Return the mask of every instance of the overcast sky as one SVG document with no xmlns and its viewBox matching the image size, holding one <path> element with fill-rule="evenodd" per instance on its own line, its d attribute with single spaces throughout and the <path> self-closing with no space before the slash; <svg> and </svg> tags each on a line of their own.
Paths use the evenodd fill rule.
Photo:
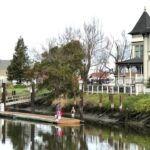
<svg viewBox="0 0 150 150">
<path fill-rule="evenodd" d="M 30 49 L 37 48 L 38 50 L 42 44 L 43 46 L 48 38 L 56 37 L 64 32 L 65 28 L 71 26 L 74 28 L 82 28 L 84 22 L 89 22 L 93 17 L 98 18 L 100 23 L 102 23 L 105 35 L 109 36 L 111 35 L 117 38 L 117 37 L 124 29 L 127 33 L 130 32 L 142 14 L 144 10 L 144 6 L 146 6 L 147 11 L 150 15 L 150 0 L 0 0 L 0 59 L 12 59 L 12 57 L 16 43 L 20 35 L 24 38 L 25 45 Z"/>
</svg>

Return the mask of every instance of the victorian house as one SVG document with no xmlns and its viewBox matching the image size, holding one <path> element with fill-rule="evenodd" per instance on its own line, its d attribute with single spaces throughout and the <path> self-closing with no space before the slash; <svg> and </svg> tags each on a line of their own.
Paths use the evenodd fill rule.
<svg viewBox="0 0 150 150">
<path fill-rule="evenodd" d="M 134 27 L 129 34 L 132 36 L 132 54 L 131 59 L 120 62 L 117 63 L 118 67 L 118 69 L 126 67 L 128 71 L 128 75 L 126 74 L 123 75 L 125 76 L 121 76 L 121 72 L 118 72 L 117 78 L 118 84 L 134 85 L 135 89 L 141 92 L 142 92 L 150 77 L 150 17 L 148 13 L 147 14 L 146 9 L 144 9 L 144 11 Z"/>
</svg>

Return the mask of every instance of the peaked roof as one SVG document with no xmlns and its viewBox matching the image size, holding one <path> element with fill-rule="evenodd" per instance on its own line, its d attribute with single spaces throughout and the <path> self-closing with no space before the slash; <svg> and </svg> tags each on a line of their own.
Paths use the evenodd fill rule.
<svg viewBox="0 0 150 150">
<path fill-rule="evenodd" d="M 148 13 L 145 11 L 147 10 L 145 10 L 136 24 L 132 30 L 129 34 L 134 35 L 141 34 L 150 33 L 150 17 Z"/>
<path fill-rule="evenodd" d="M 93 77 L 98 78 L 104 79 L 109 78 L 107 77 L 111 74 L 109 72 L 101 71 L 97 72 L 95 72 L 90 74 L 89 77 L 90 78 L 95 78 Z"/>
</svg>

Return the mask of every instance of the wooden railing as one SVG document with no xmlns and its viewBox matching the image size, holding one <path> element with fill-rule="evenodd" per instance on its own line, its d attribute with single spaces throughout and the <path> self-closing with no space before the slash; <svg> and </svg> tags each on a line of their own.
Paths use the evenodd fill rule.
<svg viewBox="0 0 150 150">
<path fill-rule="evenodd" d="M 15 95 L 13 96 L 7 96 L 6 99 L 6 106 L 17 104 L 29 102 L 31 101 L 31 96 L 29 95 Z"/>
<path fill-rule="evenodd" d="M 17 104 L 25 103 L 30 102 L 31 102 L 31 95 L 29 94 L 27 95 L 21 95 L 7 96 L 6 99 L 6 106 Z M 39 95 L 35 97 L 35 101 L 39 101 L 37 100 L 48 97 L 50 93 L 46 93 Z M 0 100 L 1 103 L 3 101 L 1 100 Z"/>
<path fill-rule="evenodd" d="M 29 95 L 15 95 L 13 96 L 7 96 L 6 98 L 6 102 L 15 101 L 19 100 L 30 99 L 32 97 Z"/>
</svg>

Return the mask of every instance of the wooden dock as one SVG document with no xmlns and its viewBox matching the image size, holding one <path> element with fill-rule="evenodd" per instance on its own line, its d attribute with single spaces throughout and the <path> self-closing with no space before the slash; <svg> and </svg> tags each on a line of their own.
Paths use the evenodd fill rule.
<svg viewBox="0 0 150 150">
<path fill-rule="evenodd" d="M 30 120 L 34 121 L 43 122 L 55 124 L 59 124 L 70 125 L 80 124 L 82 122 L 78 119 L 71 118 L 61 117 L 63 118 L 58 121 L 56 120 L 54 116 L 43 115 L 37 114 L 28 113 L 14 112 L 6 111 L 2 112 L 4 111 L 0 111 L 0 116 L 5 117 L 11 118 L 14 119 Z"/>
</svg>

